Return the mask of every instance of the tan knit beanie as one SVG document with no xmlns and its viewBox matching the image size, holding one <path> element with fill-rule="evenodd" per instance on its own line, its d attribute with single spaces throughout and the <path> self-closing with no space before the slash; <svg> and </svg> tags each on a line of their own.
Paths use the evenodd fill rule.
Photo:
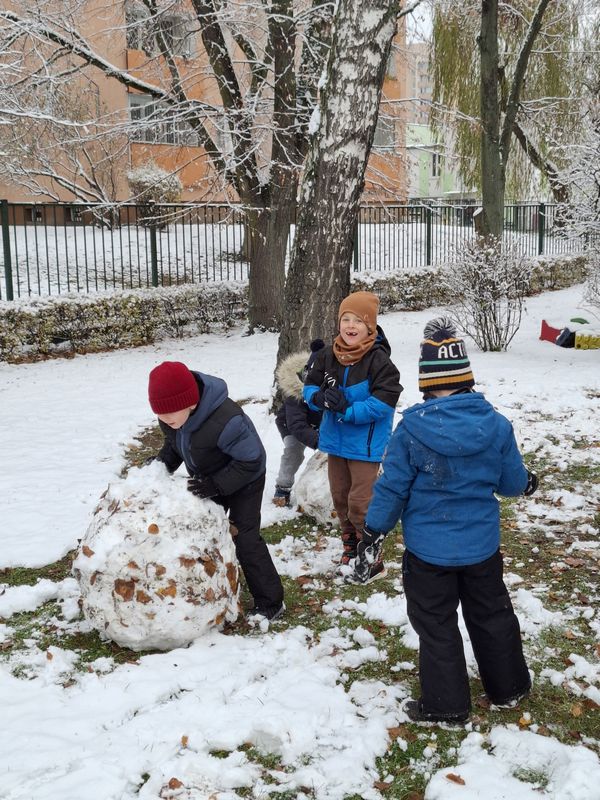
<svg viewBox="0 0 600 800">
<path fill-rule="evenodd" d="M 373 333 L 376 329 L 377 325 L 377 316 L 379 305 L 379 299 L 375 294 L 365 291 L 358 291 L 347 296 L 340 305 L 338 316 L 338 324 L 342 315 L 347 312 L 351 312 L 360 318 L 367 326 L 369 333 Z"/>
</svg>

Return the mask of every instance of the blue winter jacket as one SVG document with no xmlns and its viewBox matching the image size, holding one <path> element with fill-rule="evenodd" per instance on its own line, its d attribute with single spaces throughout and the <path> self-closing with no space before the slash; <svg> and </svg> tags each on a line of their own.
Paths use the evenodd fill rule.
<svg viewBox="0 0 600 800">
<path fill-rule="evenodd" d="M 318 410 L 310 400 L 320 387 L 335 386 L 342 391 L 349 405 L 343 414 L 328 410 L 324 411 L 319 432 L 318 447 L 321 451 L 347 459 L 374 462 L 381 461 L 391 433 L 395 406 L 402 390 L 398 370 L 390 359 L 390 346 L 382 330 L 378 325 L 378 336 L 372 348 L 354 365 L 343 365 L 335 358 L 331 345 L 318 351 L 313 365 L 306 376 L 303 396 L 310 409 Z"/>
<path fill-rule="evenodd" d="M 383 474 L 376 483 L 366 519 L 366 526 L 375 532 L 388 533 L 401 518 L 406 549 L 424 561 L 441 566 L 460 566 L 478 563 L 494 555 L 500 544 L 499 502 L 495 495 L 518 496 L 527 487 L 528 475 L 516 443 L 511 423 L 493 408 L 481 393 L 467 393 L 432 399 L 407 409 L 391 438 L 383 465 Z"/>
</svg>

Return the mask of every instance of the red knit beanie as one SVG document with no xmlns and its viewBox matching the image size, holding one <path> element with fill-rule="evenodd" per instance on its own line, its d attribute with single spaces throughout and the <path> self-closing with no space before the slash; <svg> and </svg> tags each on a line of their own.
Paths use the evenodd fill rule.
<svg viewBox="0 0 600 800">
<path fill-rule="evenodd" d="M 200 396 L 198 384 L 193 374 L 183 363 L 166 361 L 152 370 L 149 377 L 148 394 L 151 407 L 155 414 L 167 414 L 177 412 L 195 405 L 199 402 Z"/>
</svg>

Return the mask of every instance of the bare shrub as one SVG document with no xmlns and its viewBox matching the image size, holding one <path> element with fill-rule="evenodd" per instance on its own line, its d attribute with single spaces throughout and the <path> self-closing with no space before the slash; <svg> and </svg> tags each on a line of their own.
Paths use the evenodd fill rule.
<svg viewBox="0 0 600 800">
<path fill-rule="evenodd" d="M 501 247 L 499 241 L 477 238 L 462 244 L 445 276 L 453 299 L 450 309 L 453 317 L 464 332 L 468 334 L 482 351 L 505 351 L 520 327 L 525 298 L 528 294 L 532 266 L 511 244 L 505 244 Z"/>
<path fill-rule="evenodd" d="M 163 169 L 153 162 L 149 162 L 132 170 L 127 175 L 130 189 L 138 206 L 138 219 L 145 225 L 153 224 L 162 228 L 168 222 L 166 211 L 162 208 L 161 204 L 175 203 L 180 199 L 182 191 L 182 183 L 177 175 Z"/>
<path fill-rule="evenodd" d="M 600 313 L 600 251 L 597 249 L 592 250 L 591 247 L 588 251 L 588 264 L 587 279 L 585 287 L 584 302 L 593 309 L 595 313 Z"/>
</svg>

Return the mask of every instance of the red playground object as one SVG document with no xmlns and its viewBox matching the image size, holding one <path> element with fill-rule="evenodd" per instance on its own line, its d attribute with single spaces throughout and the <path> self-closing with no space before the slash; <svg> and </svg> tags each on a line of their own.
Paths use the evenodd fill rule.
<svg viewBox="0 0 600 800">
<path fill-rule="evenodd" d="M 562 329 L 557 329 L 551 326 L 543 319 L 541 325 L 541 330 L 539 338 L 541 340 L 549 341 L 555 343 L 557 338 L 561 332 Z"/>
</svg>

